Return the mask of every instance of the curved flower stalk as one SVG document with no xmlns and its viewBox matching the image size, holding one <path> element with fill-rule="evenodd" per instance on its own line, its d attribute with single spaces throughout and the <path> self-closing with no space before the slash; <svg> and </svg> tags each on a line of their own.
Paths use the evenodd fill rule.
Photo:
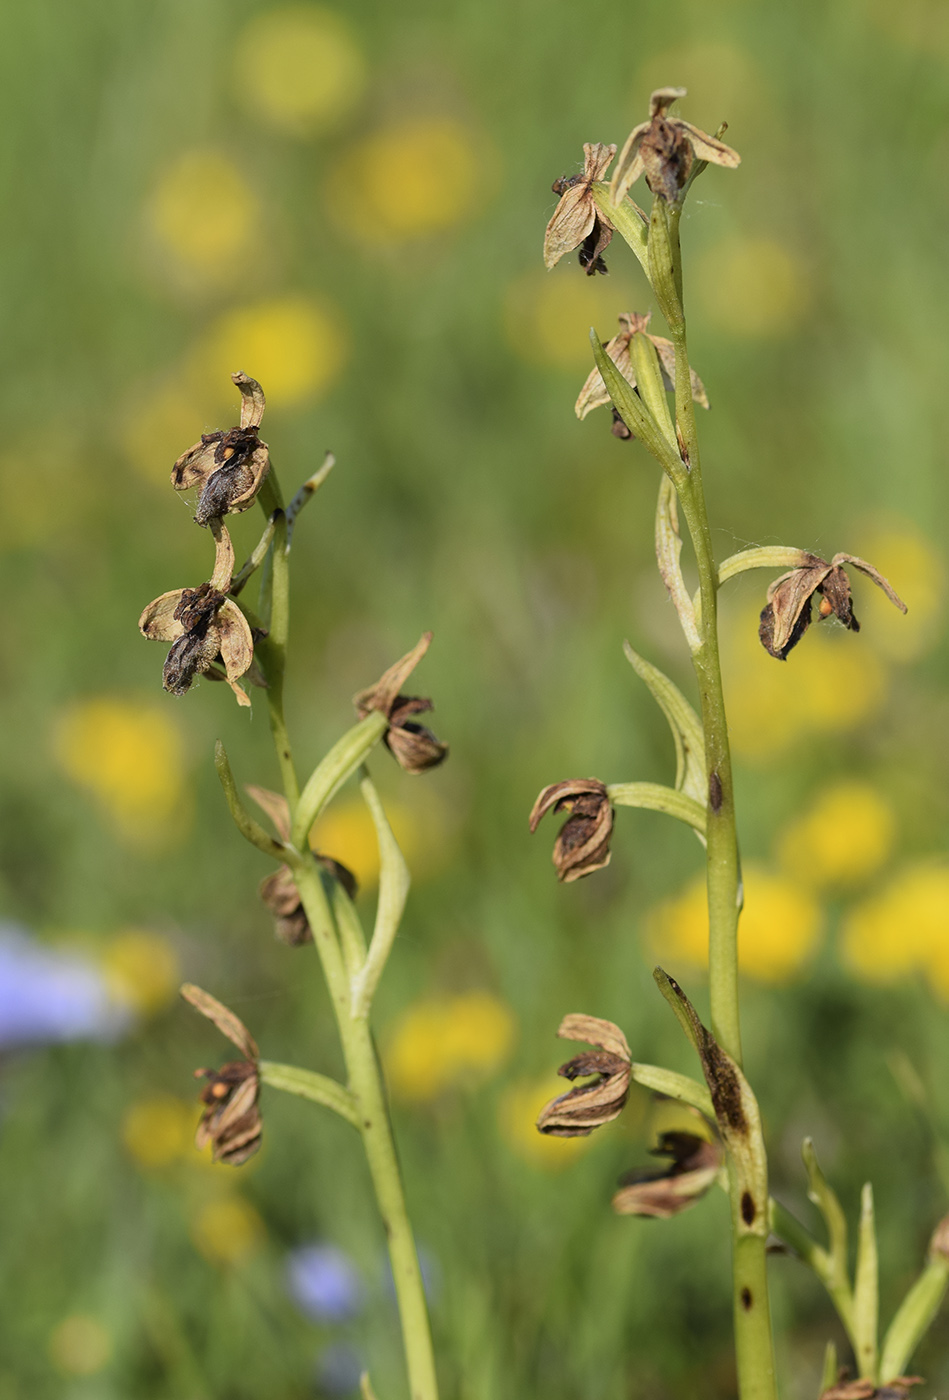
<svg viewBox="0 0 949 1400">
<path fill-rule="evenodd" d="M 275 837 L 247 812 L 223 745 L 217 745 L 215 760 L 228 808 L 243 837 L 278 865 L 260 884 L 259 895 L 272 914 L 278 939 L 291 946 L 314 945 L 329 992 L 346 1070 L 346 1084 L 312 1069 L 265 1061 L 244 1023 L 212 996 L 189 984 L 181 994 L 237 1045 L 242 1057 L 215 1070 L 201 1068 L 203 1113 L 196 1141 L 221 1162 L 238 1167 L 256 1151 L 261 1139 L 260 1086 L 270 1086 L 331 1109 L 360 1133 L 388 1244 L 399 1309 L 412 1400 L 437 1400 L 437 1386 L 426 1303 L 370 1023 L 373 999 L 398 931 L 409 887 L 409 873 L 364 764 L 381 740 L 407 772 L 417 775 L 443 762 L 449 748 L 412 717 L 433 708 L 430 700 L 401 694 L 401 686 L 429 648 L 431 633 L 356 699 L 358 721 L 327 753 L 304 784 L 299 783 L 283 710 L 283 688 L 288 645 L 290 528 L 333 466 L 331 454 L 285 509 L 266 445 L 257 436 L 265 401 L 258 382 L 244 373 L 231 376 L 242 394 L 241 424 L 226 432 L 207 434 L 177 460 L 171 479 L 175 489 L 201 488 L 194 521 L 211 528 L 217 544 L 212 578 L 197 589 L 176 589 L 155 599 L 142 613 L 139 627 L 146 637 L 172 643 L 162 676 L 166 690 L 183 695 L 198 675 L 227 679 L 242 705 L 251 701 L 238 682 L 244 675 L 264 687 L 284 793 L 250 785 L 247 790 L 273 824 Z M 380 859 L 379 895 L 374 927 L 368 939 L 354 903 L 357 891 L 354 877 L 339 861 L 309 849 L 311 825 L 339 788 L 357 773 L 378 836 Z M 245 510 L 258 499 L 268 522 L 258 545 L 235 575 L 233 547 L 222 516 Z M 261 570 L 260 620 L 233 597 Z"/>
<path fill-rule="evenodd" d="M 688 358 L 679 229 L 683 200 L 709 162 L 733 170 L 741 157 L 720 139 L 669 113 L 684 88 L 661 88 L 651 95 L 649 119 L 629 133 L 608 188 L 602 183 L 613 147 L 588 147 L 584 176 L 564 197 L 545 236 L 545 263 L 592 234 L 590 207 L 627 243 L 644 270 L 669 329 L 669 340 L 648 332 L 648 316 L 621 314 L 620 332 L 605 343 L 591 330 L 594 365 L 575 405 L 578 418 L 609 403 L 616 437 L 638 438 L 662 468 L 655 535 L 658 568 L 679 619 L 695 673 L 699 714 L 668 678 L 626 644 L 628 658 L 668 718 L 676 750 L 675 785 L 578 779 L 545 787 L 531 813 L 531 830 L 549 810 L 570 813 L 554 847 L 554 864 L 562 882 L 589 876 L 609 863 L 615 806 L 634 805 L 664 812 L 692 826 L 705 844 L 709 917 L 710 1027 L 705 1028 L 679 984 L 658 968 L 655 979 L 701 1062 L 705 1086 L 654 1066 L 636 1066 L 620 1031 L 593 1017 L 568 1017 L 558 1032 L 596 1045 L 560 1068 L 569 1080 L 588 1078 L 546 1106 L 537 1124 L 541 1132 L 586 1133 L 617 1116 L 630 1079 L 683 1100 L 698 1114 L 696 1134 L 673 1135 L 659 1146 L 671 1160 L 668 1170 L 628 1176 L 614 1200 L 615 1209 L 633 1214 L 672 1215 L 699 1197 L 715 1179 L 726 1186 L 730 1200 L 736 1352 L 740 1400 L 776 1400 L 766 1253 L 769 1230 L 778 1235 L 821 1278 L 847 1330 L 860 1380 L 838 1384 L 835 1359 L 825 1372 L 824 1400 L 903 1396 L 914 1378 L 905 1375 L 908 1361 L 946 1293 L 949 1260 L 940 1226 L 924 1270 L 901 1304 L 881 1346 L 878 1342 L 877 1256 L 872 1189 L 863 1190 L 855 1268 L 851 1279 L 843 1213 L 806 1146 L 809 1193 L 825 1217 L 830 1244 L 825 1250 L 769 1193 L 765 1142 L 756 1098 L 742 1067 L 736 938 L 742 895 L 729 744 L 718 644 L 717 596 L 720 585 L 746 568 L 767 567 L 786 570 L 770 586 L 760 621 L 760 640 L 772 656 L 783 661 L 808 629 L 815 600 L 821 617 L 832 617 L 857 632 L 846 564 L 867 575 L 902 612 L 906 607 L 888 581 L 866 560 L 845 553 L 828 560 L 784 546 L 748 550 L 716 563 L 706 507 L 694 405 L 708 407 L 707 395 Z M 700 580 L 693 598 L 681 571 L 680 515 L 689 533 Z M 648 219 L 627 196 L 641 176 L 654 196 Z"/>
</svg>

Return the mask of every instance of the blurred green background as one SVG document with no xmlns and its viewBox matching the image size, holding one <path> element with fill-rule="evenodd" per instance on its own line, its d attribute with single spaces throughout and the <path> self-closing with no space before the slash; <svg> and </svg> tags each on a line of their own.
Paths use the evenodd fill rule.
<svg viewBox="0 0 949 1400">
<path fill-rule="evenodd" d="M 226 687 L 200 684 L 182 701 L 161 692 L 162 652 L 137 635 L 136 617 L 154 595 L 208 578 L 211 543 L 167 484 L 172 461 L 203 432 L 236 421 L 230 370 L 254 373 L 269 394 L 263 432 L 288 493 L 333 449 L 339 464 L 296 532 L 289 718 L 301 766 L 311 765 L 351 722 L 350 699 L 431 626 L 436 640 L 417 677 L 453 754 L 437 773 L 410 779 L 381 751 L 372 764 L 417 875 L 406 920 L 376 1007 L 411 1208 L 426 1259 L 438 1353 L 448 1400 L 732 1395 L 726 1202 L 719 1193 L 666 1224 L 613 1216 L 615 1178 L 643 1160 L 665 1121 L 637 1090 L 619 1122 L 578 1145 L 540 1140 L 531 1124 L 569 1050 L 553 1038 L 562 1014 L 579 1010 L 619 1021 L 637 1058 L 694 1073 L 688 1049 L 649 977 L 658 957 L 705 1007 L 698 846 L 689 831 L 644 813 L 620 811 L 610 869 L 563 889 L 549 864 L 553 826 L 530 839 L 525 816 L 543 784 L 572 776 L 669 781 L 674 760 L 665 722 L 621 655 L 624 636 L 688 689 L 687 658 L 650 552 L 657 469 L 640 446 L 613 439 L 605 409 L 578 424 L 571 407 L 589 366 L 588 325 L 611 336 L 618 312 L 653 309 L 634 257 L 615 239 L 607 278 L 584 278 L 572 256 L 547 275 L 539 255 L 554 179 L 580 169 L 582 141 L 623 141 L 657 85 L 687 85 L 682 114 L 710 131 L 726 118 L 743 166 L 702 176 L 682 223 L 692 352 L 714 406 L 699 424 L 719 556 L 755 542 L 859 553 L 889 575 L 911 609 L 904 620 L 858 575 L 859 635 L 815 627 L 785 666 L 765 656 L 754 634 L 767 576 L 730 584 L 723 619 L 749 904 L 743 928 L 747 1067 L 765 1111 L 775 1194 L 812 1223 L 798 1151 L 810 1132 L 853 1220 L 862 1180 L 876 1186 L 886 1320 L 914 1276 L 947 1197 L 949 1006 L 949 700 L 945 646 L 949 14 L 940 0 L 645 5 L 352 0 L 330 8 L 220 0 L 38 0 L 3 6 L 0 531 L 7 639 L 2 656 L 1 913 L 43 947 L 86 958 L 136 1020 L 117 1040 L 23 1047 L 6 1033 L 0 1075 L 0 1400 L 234 1400 L 351 1394 L 365 1364 L 381 1400 L 405 1395 L 394 1305 L 358 1140 L 317 1108 L 264 1091 L 264 1150 L 245 1168 L 211 1167 L 190 1145 L 197 1112 L 191 1069 L 227 1058 L 221 1039 L 174 997 L 180 976 L 199 982 L 238 1010 L 268 1056 L 338 1073 L 338 1054 L 313 949 L 278 945 L 255 888 L 268 866 L 232 829 L 210 761 L 221 736 L 240 780 L 278 785 L 263 707 L 239 711 Z M 794 1259 L 777 1257 L 772 1278 L 785 1395 L 814 1396 L 826 1339 L 843 1337 L 820 1288 Z M 346 1252 L 357 1301 L 307 1314 L 288 1290 L 288 1258 L 314 1240 Z M 344 790 L 322 825 L 319 844 L 356 868 L 371 919 L 375 858 L 357 792 Z M 933 1394 L 949 1382 L 943 1322 L 916 1358 Z M 258 538 L 256 511 L 233 520 L 239 558 Z"/>
</svg>

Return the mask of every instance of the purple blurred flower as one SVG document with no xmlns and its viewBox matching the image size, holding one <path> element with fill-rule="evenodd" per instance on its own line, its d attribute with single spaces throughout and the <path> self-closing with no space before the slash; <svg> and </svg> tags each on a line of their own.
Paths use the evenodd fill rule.
<svg viewBox="0 0 949 1400">
<path fill-rule="evenodd" d="M 301 1310 L 314 1321 L 327 1322 L 341 1322 L 353 1316 L 359 1310 L 362 1300 L 362 1286 L 354 1265 L 347 1255 L 335 1246 L 323 1243 L 300 1247 L 290 1253 L 287 1263 L 287 1283 L 289 1292 Z"/>
<path fill-rule="evenodd" d="M 323 1349 L 318 1360 L 316 1371 L 316 1383 L 320 1393 L 331 1396 L 354 1395 L 358 1393 L 361 1375 L 365 1367 L 363 1360 L 356 1350 L 345 1342 L 334 1342 Z"/>
<path fill-rule="evenodd" d="M 77 955 L 42 946 L 31 939 L 24 930 L 12 924 L 0 923 L 0 1049 L 82 1039 L 112 1039 L 128 1026 L 131 1013 L 111 1000 L 104 977 L 93 963 Z"/>
</svg>

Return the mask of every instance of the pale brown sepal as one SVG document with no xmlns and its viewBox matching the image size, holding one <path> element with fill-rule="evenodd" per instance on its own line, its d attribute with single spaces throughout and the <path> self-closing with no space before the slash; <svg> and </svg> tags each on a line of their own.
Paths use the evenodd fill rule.
<svg viewBox="0 0 949 1400">
<path fill-rule="evenodd" d="M 592 184 L 602 180 L 616 152 L 616 146 L 599 143 L 584 143 L 584 170 L 582 175 L 558 180 L 552 188 L 562 197 L 545 231 L 544 248 L 544 263 L 551 270 L 564 254 L 581 247 L 580 263 L 588 275 L 607 270 L 600 256 L 612 239 L 613 227 L 597 208 L 591 190 Z"/>
<path fill-rule="evenodd" d="M 359 692 L 352 699 L 360 719 L 364 718 L 373 710 L 377 710 L 389 716 L 403 684 L 426 653 L 432 641 L 433 633 L 429 631 L 424 633 L 414 648 L 388 669 L 374 685 Z"/>
<path fill-rule="evenodd" d="M 245 790 L 270 819 L 278 835 L 284 843 L 289 841 L 291 828 L 288 802 L 285 796 L 253 784 L 245 784 Z"/>
<path fill-rule="evenodd" d="M 583 1041 L 598 1048 L 581 1054 L 559 1067 L 558 1073 L 569 1080 L 590 1076 L 595 1077 L 552 1100 L 542 1109 L 537 1121 L 537 1129 L 546 1135 L 568 1137 L 589 1135 L 595 1128 L 616 1118 L 626 1103 L 631 1073 L 631 1054 L 623 1032 L 614 1023 L 580 1014 L 564 1017 L 558 1032 L 560 1038 Z"/>
<path fill-rule="evenodd" d="M 621 1178 L 620 1189 L 612 1199 L 613 1209 L 620 1214 L 667 1219 L 687 1209 L 705 1194 L 715 1182 L 723 1163 L 723 1152 L 720 1144 L 690 1133 L 678 1131 L 663 1133 L 653 1154 L 671 1157 L 670 1166 L 658 1172 L 634 1171 Z"/>
<path fill-rule="evenodd" d="M 214 1023 L 219 1030 L 237 1047 L 245 1058 L 256 1062 L 259 1058 L 259 1050 L 252 1036 L 241 1020 L 228 1008 L 207 992 L 193 984 L 183 984 L 180 989 L 181 996 L 203 1015 Z"/>
<path fill-rule="evenodd" d="M 529 824 L 532 834 L 548 811 L 571 813 L 555 841 L 552 857 L 560 882 L 569 883 L 606 866 L 610 860 L 609 844 L 613 826 L 613 810 L 608 798 L 606 786 L 597 779 L 566 780 L 549 786 L 539 794 L 530 815 Z"/>
<path fill-rule="evenodd" d="M 231 379 L 238 388 L 242 396 L 240 425 L 242 429 L 259 427 L 266 407 L 266 400 L 261 385 L 245 372 L 241 371 L 231 375 Z"/>
<path fill-rule="evenodd" d="M 850 564 L 872 579 L 900 611 L 906 614 L 906 606 L 886 579 L 871 565 L 858 557 L 839 552 L 829 562 L 815 555 L 807 555 L 805 564 L 782 575 L 768 587 L 766 606 L 760 614 L 759 637 L 764 648 L 776 659 L 785 660 L 810 626 L 812 601 L 815 592 L 821 596 L 819 611 L 822 618 L 833 614 L 849 630 L 859 632 L 860 625 L 853 612 L 849 578 L 842 565 Z"/>
</svg>

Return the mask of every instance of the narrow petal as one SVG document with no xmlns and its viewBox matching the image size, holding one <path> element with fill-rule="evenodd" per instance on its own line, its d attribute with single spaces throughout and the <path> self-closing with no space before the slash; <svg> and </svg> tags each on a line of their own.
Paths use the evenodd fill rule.
<svg viewBox="0 0 949 1400">
<path fill-rule="evenodd" d="M 259 427 L 266 405 L 264 393 L 259 383 L 242 371 L 231 375 L 232 380 L 239 389 L 242 397 L 240 426 L 244 428 L 251 427 Z"/>
<path fill-rule="evenodd" d="M 633 129 L 622 148 L 611 182 L 610 199 L 613 204 L 619 204 L 628 190 L 642 174 L 643 164 L 639 152 L 642 141 L 651 124 L 645 121 Z"/>
<path fill-rule="evenodd" d="M 602 181 L 609 166 L 616 154 L 617 148 L 615 144 L 608 145 L 600 143 L 584 143 L 584 179 L 589 182 Z"/>
<path fill-rule="evenodd" d="M 353 698 L 353 703 L 362 718 L 372 710 L 378 710 L 389 716 L 403 684 L 427 651 L 432 641 L 433 633 L 430 631 L 423 634 L 416 646 L 386 671 L 376 684 L 358 693 Z"/>
<path fill-rule="evenodd" d="M 284 842 L 288 842 L 290 835 L 290 819 L 288 801 L 283 795 L 253 784 L 247 784 L 244 789 L 262 809 L 270 819 L 277 833 Z"/>
<path fill-rule="evenodd" d="M 256 1062 L 259 1058 L 259 1051 L 255 1041 L 241 1020 L 230 1010 L 207 992 L 193 984 L 184 984 L 180 989 L 181 996 L 204 1016 L 213 1022 L 222 1033 L 235 1044 L 248 1061 Z"/>
<path fill-rule="evenodd" d="M 216 553 L 214 570 L 210 580 L 211 587 L 224 594 L 228 591 L 233 574 L 235 555 L 229 532 L 219 519 L 215 518 L 209 523 L 216 542 Z"/>
<path fill-rule="evenodd" d="M 900 611 L 906 613 L 907 607 L 884 576 L 866 561 L 848 554 L 836 554 L 831 562 L 835 566 L 845 563 L 849 563 L 873 580 Z"/>
<path fill-rule="evenodd" d="M 591 232 L 596 220 L 596 207 L 585 182 L 570 187 L 561 198 L 545 232 L 544 245 L 544 262 L 548 270 L 552 269 L 562 256 L 580 246 Z"/>
<path fill-rule="evenodd" d="M 729 168 L 736 168 L 741 162 L 741 157 L 734 149 L 688 122 L 681 119 L 673 119 L 673 124 L 685 131 L 697 158 L 701 160 Z"/>
<path fill-rule="evenodd" d="M 583 1014 L 572 1013 L 564 1017 L 557 1031 L 558 1038 L 586 1043 L 600 1048 L 631 1062 L 631 1051 L 625 1036 L 618 1026 L 607 1020 Z"/>
<path fill-rule="evenodd" d="M 181 622 L 175 619 L 174 614 L 182 600 L 185 590 L 179 589 L 165 593 L 146 606 L 139 619 L 139 629 L 146 638 L 167 642 L 172 642 L 180 638 L 185 630 Z"/>
<path fill-rule="evenodd" d="M 650 98 L 650 118 L 664 118 L 668 109 L 674 102 L 687 95 L 687 90 L 683 87 L 665 87 L 652 91 Z"/>
</svg>

